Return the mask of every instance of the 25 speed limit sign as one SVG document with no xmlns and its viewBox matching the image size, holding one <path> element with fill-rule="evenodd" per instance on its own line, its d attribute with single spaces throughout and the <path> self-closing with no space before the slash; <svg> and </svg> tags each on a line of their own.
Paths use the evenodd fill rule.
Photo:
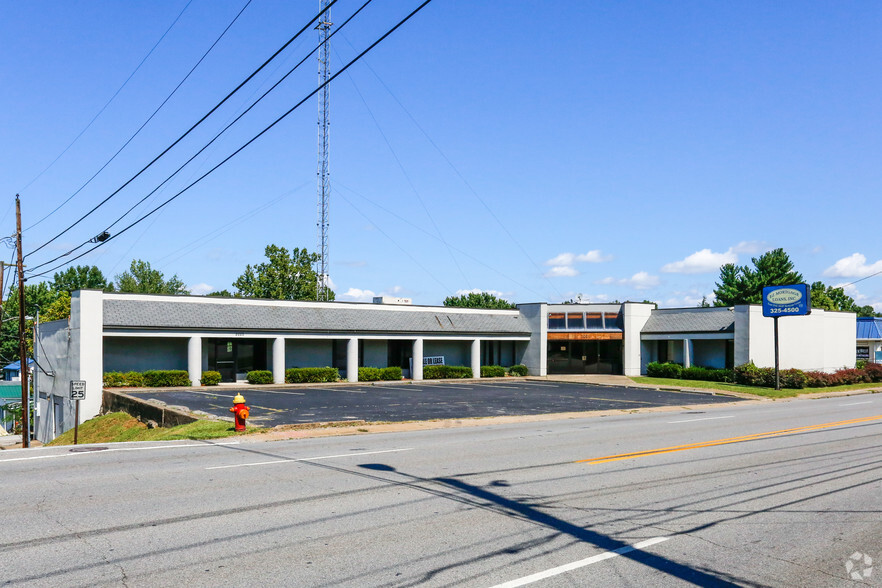
<svg viewBox="0 0 882 588">
<path fill-rule="evenodd" d="M 76 381 L 70 381 L 70 400 L 81 400 L 85 399 L 86 385 L 85 381 L 78 380 Z"/>
</svg>

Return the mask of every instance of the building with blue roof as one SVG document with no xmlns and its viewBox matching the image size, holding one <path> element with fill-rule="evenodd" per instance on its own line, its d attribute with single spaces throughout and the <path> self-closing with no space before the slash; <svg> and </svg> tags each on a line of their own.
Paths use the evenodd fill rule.
<svg viewBox="0 0 882 588">
<path fill-rule="evenodd" d="M 857 324 L 856 347 L 856 359 L 878 363 L 882 363 L 882 318 L 878 317 L 857 317 Z"/>
</svg>

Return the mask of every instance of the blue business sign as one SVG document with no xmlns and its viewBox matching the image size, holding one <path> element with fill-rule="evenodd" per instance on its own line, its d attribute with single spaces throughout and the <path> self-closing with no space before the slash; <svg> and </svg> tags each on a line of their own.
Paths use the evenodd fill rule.
<svg viewBox="0 0 882 588">
<path fill-rule="evenodd" d="M 763 308 L 763 316 L 770 317 L 797 315 L 808 315 L 811 311 L 809 286 L 805 283 L 785 286 L 771 286 L 763 288 L 762 304 Z"/>
</svg>

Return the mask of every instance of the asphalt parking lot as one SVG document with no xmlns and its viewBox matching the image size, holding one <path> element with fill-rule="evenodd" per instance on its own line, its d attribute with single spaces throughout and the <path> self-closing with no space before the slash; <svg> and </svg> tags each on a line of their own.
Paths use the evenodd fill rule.
<svg viewBox="0 0 882 588">
<path fill-rule="evenodd" d="M 519 381 L 366 385 L 299 387 L 280 389 L 225 386 L 196 391 L 140 391 L 127 393 L 138 398 L 160 400 L 169 405 L 184 406 L 219 416 L 230 416 L 229 408 L 236 393 L 242 393 L 250 410 L 252 423 L 268 427 L 286 424 L 355 420 L 398 422 L 402 421 L 544 414 L 720 403 L 738 401 L 734 397 L 695 393 L 592 385 L 577 383 L 517 380 Z"/>
</svg>

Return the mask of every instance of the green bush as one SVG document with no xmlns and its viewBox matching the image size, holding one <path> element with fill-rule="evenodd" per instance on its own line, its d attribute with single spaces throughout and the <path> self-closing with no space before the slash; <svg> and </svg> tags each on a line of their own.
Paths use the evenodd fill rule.
<svg viewBox="0 0 882 588">
<path fill-rule="evenodd" d="M 252 370 L 247 373 L 246 379 L 249 384 L 273 384 L 273 373 L 268 370 Z"/>
<path fill-rule="evenodd" d="M 436 365 L 434 366 L 424 366 L 423 371 L 423 375 L 424 379 L 442 379 L 473 378 L 473 373 L 471 367 L 461 366 Z"/>
<path fill-rule="evenodd" d="M 694 366 L 687 368 L 683 368 L 681 374 L 681 379 L 720 382 L 734 382 L 734 374 L 732 370 L 724 369 L 709 368 L 698 366 Z"/>
<path fill-rule="evenodd" d="M 143 377 L 144 386 L 149 387 L 167 387 L 188 386 L 192 385 L 187 371 L 183 370 L 150 370 L 142 373 Z"/>
<path fill-rule="evenodd" d="M 868 360 L 857 360 L 855 366 L 856 369 L 864 369 L 866 368 L 868 364 Z"/>
<path fill-rule="evenodd" d="M 381 372 L 380 368 L 372 367 L 358 367 L 358 381 L 379 381 L 381 378 Z"/>
<path fill-rule="evenodd" d="M 505 377 L 505 368 L 501 366 L 495 365 L 491 365 L 489 366 L 480 366 L 480 374 L 482 378 L 493 377 Z"/>
<path fill-rule="evenodd" d="M 203 371 L 200 383 L 205 386 L 213 386 L 219 384 L 222 378 L 220 373 L 216 371 Z"/>
<path fill-rule="evenodd" d="M 526 365 L 521 364 L 517 364 L 511 366 L 508 370 L 509 374 L 513 376 L 528 376 L 528 369 Z"/>
<path fill-rule="evenodd" d="M 126 382 L 125 375 L 120 372 L 105 372 L 103 375 L 103 385 L 106 387 L 118 387 L 127 386 Z"/>
<path fill-rule="evenodd" d="M 393 366 L 380 369 L 380 379 L 386 381 L 396 381 L 402 379 L 402 368 Z"/>
<path fill-rule="evenodd" d="M 806 387 L 809 379 L 805 373 L 798 369 L 788 369 L 786 370 L 779 370 L 779 377 L 780 385 L 782 388 L 797 389 L 802 389 Z"/>
<path fill-rule="evenodd" d="M 649 377 L 668 378 L 673 378 L 677 379 L 681 378 L 683 369 L 681 365 L 674 363 L 666 363 L 652 362 L 647 365 L 647 374 Z"/>
<path fill-rule="evenodd" d="M 134 371 L 129 371 L 124 374 L 125 380 L 126 381 L 125 385 L 133 387 L 144 387 L 144 379 L 142 373 Z"/>
<path fill-rule="evenodd" d="M 339 381 L 339 372 L 337 368 L 325 367 L 319 368 L 290 368 L 285 371 L 285 379 L 286 383 L 311 383 L 334 382 Z"/>
</svg>

